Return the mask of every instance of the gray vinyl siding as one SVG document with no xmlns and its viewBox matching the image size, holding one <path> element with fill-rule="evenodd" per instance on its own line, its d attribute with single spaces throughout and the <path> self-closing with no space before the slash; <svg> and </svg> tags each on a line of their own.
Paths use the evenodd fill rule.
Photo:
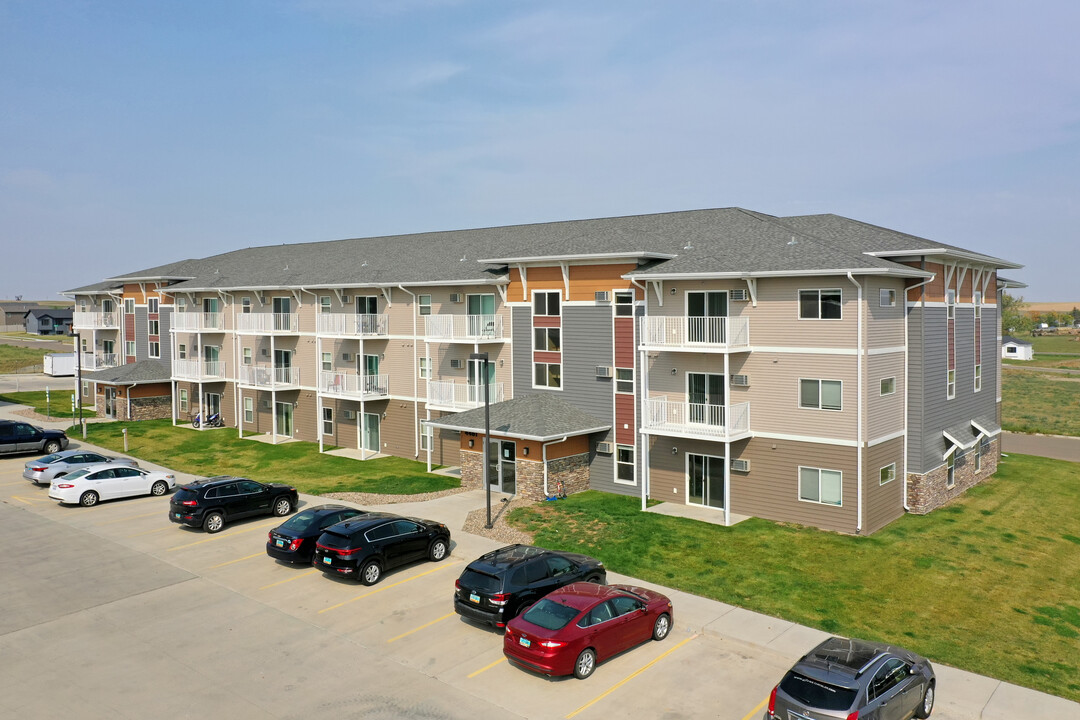
<svg viewBox="0 0 1080 720">
<path fill-rule="evenodd" d="M 172 306 L 161 305 L 159 315 L 160 361 L 166 369 L 171 367 L 173 348 L 172 338 L 170 333 L 171 323 L 171 317 L 173 310 Z M 225 357 L 226 348 L 223 346 L 221 352 L 222 360 L 228 363 L 229 359 Z"/>
<path fill-rule="evenodd" d="M 136 361 L 140 361 L 149 359 L 148 331 L 148 314 L 146 305 L 136 305 L 134 314 L 135 346 L 135 353 Z"/>
</svg>

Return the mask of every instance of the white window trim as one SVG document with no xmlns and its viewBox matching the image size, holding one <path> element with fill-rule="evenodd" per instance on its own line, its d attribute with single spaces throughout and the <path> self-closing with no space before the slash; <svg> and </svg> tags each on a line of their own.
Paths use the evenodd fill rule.
<svg viewBox="0 0 1080 720">
<path fill-rule="evenodd" d="M 422 316 L 431 315 L 432 313 L 432 296 L 429 294 L 421 294 L 417 296 L 418 314 Z M 427 303 L 424 302 L 424 298 L 427 298 Z M 425 307 L 428 312 L 423 312 Z"/>
<path fill-rule="evenodd" d="M 949 489 L 955 487 L 955 459 L 956 455 L 954 451 L 953 453 L 949 453 L 945 460 L 946 470 L 946 488 Z"/>
<path fill-rule="evenodd" d="M 805 378 L 799 377 L 797 383 L 797 407 L 800 409 L 816 410 L 830 412 L 843 412 L 843 381 L 838 379 Z M 825 408 L 821 406 L 821 382 L 836 382 L 840 384 L 840 393 L 841 403 L 840 408 Z M 818 382 L 819 392 L 818 390 L 819 404 L 817 408 L 803 405 L 801 395 L 801 389 L 803 381 L 814 381 Z"/>
<path fill-rule="evenodd" d="M 894 462 L 879 469 L 879 485 L 883 486 L 895 480 L 896 478 L 896 463 Z M 890 477 L 886 480 L 881 480 L 881 472 L 891 468 Z"/>
<path fill-rule="evenodd" d="M 160 359 L 160 341 L 148 341 L 148 357 L 155 359 Z M 157 347 L 157 351 L 155 355 L 154 348 L 155 344 Z"/>
<path fill-rule="evenodd" d="M 178 359 L 187 359 L 187 348 L 186 344 L 180 343 L 178 346 Z"/>
<path fill-rule="evenodd" d="M 881 378 L 879 385 L 880 396 L 887 396 L 892 395 L 896 393 L 896 380 L 895 376 L 891 376 L 886 378 Z M 882 384 L 887 381 L 892 381 L 892 390 L 888 392 L 884 392 L 881 388 L 884 386 Z"/>
<path fill-rule="evenodd" d="M 135 341 L 125 341 L 125 357 L 132 357 L 136 356 L 136 345 Z"/>
<path fill-rule="evenodd" d="M 824 321 L 843 321 L 843 305 L 844 299 L 843 292 L 843 288 L 835 287 L 837 288 L 801 288 L 796 291 L 796 295 L 797 315 L 799 320 Z M 821 292 L 832 292 L 834 291 L 840 294 L 840 308 L 841 314 L 839 318 L 821 318 Z M 802 317 L 802 309 L 801 294 L 804 292 L 816 292 L 818 296 L 817 306 L 818 308 L 818 317 Z"/>
<path fill-rule="evenodd" d="M 633 318 L 635 314 L 636 298 L 636 292 L 632 289 L 617 289 L 612 291 L 612 312 L 615 317 L 628 317 Z M 630 313 L 620 315 L 617 310 L 621 307 L 630 307 Z M 625 298 L 630 297 L 630 303 L 620 303 L 618 298 Z"/>
<path fill-rule="evenodd" d="M 243 405 L 244 423 L 254 423 L 254 398 L 250 397 L 243 397 Z"/>
<path fill-rule="evenodd" d="M 321 355 L 320 367 L 322 371 L 329 372 L 333 370 L 333 352 L 323 352 Z"/>
<path fill-rule="evenodd" d="M 533 327 L 533 351 L 550 352 L 562 353 L 562 338 L 561 327 L 551 327 L 542 326 L 538 327 Z M 559 350 L 549 350 L 546 346 L 549 337 L 548 333 L 552 330 L 558 331 L 560 337 L 559 342 Z M 536 337 L 538 329 L 539 330 L 543 331 L 545 342 L 545 347 L 541 348 L 536 347 Z"/>
<path fill-rule="evenodd" d="M 635 380 L 633 368 L 614 368 L 614 391 L 616 394 L 631 395 L 635 394 L 636 381 Z M 619 379 L 619 371 L 627 371 L 631 374 L 629 379 Z M 626 383 L 630 382 L 630 390 L 621 390 L 619 387 L 619 383 Z"/>
<path fill-rule="evenodd" d="M 159 298 L 154 298 L 152 297 L 147 299 L 147 304 L 148 314 L 160 314 L 160 302 Z"/>
<path fill-rule="evenodd" d="M 562 317 L 562 311 L 564 303 L 561 290 L 553 290 L 548 289 L 544 290 L 532 290 L 532 300 L 531 305 L 532 317 Z M 546 295 L 554 294 L 558 296 L 559 300 L 559 314 L 554 314 L 547 313 L 541 314 L 536 314 L 536 297 L 541 294 Z M 545 305 L 548 304 L 546 300 Z"/>
<path fill-rule="evenodd" d="M 242 365 L 253 365 L 253 349 L 250 347 L 243 347 L 242 350 Z"/>
<path fill-rule="evenodd" d="M 637 481 L 636 465 L 637 465 L 636 449 L 634 445 L 618 444 L 615 447 L 614 460 L 614 483 L 629 486 L 637 486 Z M 619 468 L 630 464 L 633 480 L 625 480 L 619 478 Z M 619 449 L 629 449 L 632 455 L 632 461 L 629 463 L 619 461 Z"/>
<path fill-rule="evenodd" d="M 980 363 L 974 366 L 974 381 L 973 379 L 974 392 L 980 392 L 982 388 L 982 364 Z"/>
<path fill-rule="evenodd" d="M 809 466 L 798 466 L 797 471 L 797 487 L 798 501 L 801 502 L 829 507 L 843 508 L 843 472 L 840 470 L 825 468 L 820 468 Z M 818 472 L 818 496 L 821 497 L 821 471 L 840 474 L 840 504 L 835 504 L 821 501 L 804 499 L 801 495 L 801 477 L 803 469 L 808 470 L 814 470 Z"/>
<path fill-rule="evenodd" d="M 955 399 L 956 395 L 956 369 L 952 369 L 947 371 L 947 400 Z"/>
<path fill-rule="evenodd" d="M 897 293 L 896 289 L 885 288 L 879 288 L 879 307 L 896 307 Z"/>
<path fill-rule="evenodd" d="M 332 407 L 325 406 L 322 408 L 323 414 L 321 421 L 321 431 L 323 435 L 334 435 L 334 411 Z M 327 425 L 329 422 L 329 430 L 327 430 Z"/>
<path fill-rule="evenodd" d="M 557 391 L 561 391 L 565 386 L 565 379 L 562 372 L 562 363 L 553 363 L 538 361 L 532 362 L 532 387 L 535 389 L 543 389 Z M 546 370 L 546 366 L 557 365 L 561 368 L 559 374 L 560 380 L 560 386 L 540 385 L 536 385 L 536 369 L 538 365 L 544 365 Z M 547 376 L 546 371 L 544 375 Z"/>
<path fill-rule="evenodd" d="M 431 363 L 432 357 L 420 357 L 418 365 L 419 377 L 421 379 L 431 380 L 431 370 L 432 366 Z"/>
<path fill-rule="evenodd" d="M 425 452 L 430 449 L 434 450 L 433 443 L 433 427 L 429 425 L 422 425 L 420 431 L 420 449 Z"/>
<path fill-rule="evenodd" d="M 178 388 L 178 410 L 181 412 L 188 412 L 190 407 L 189 402 L 188 390 L 185 388 Z"/>
</svg>

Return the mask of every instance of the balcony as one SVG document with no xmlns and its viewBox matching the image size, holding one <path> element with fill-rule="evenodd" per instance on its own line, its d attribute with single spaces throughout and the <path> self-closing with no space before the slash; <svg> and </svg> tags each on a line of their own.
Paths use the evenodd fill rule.
<svg viewBox="0 0 1080 720">
<path fill-rule="evenodd" d="M 298 313 L 242 313 L 237 316 L 237 332 L 251 334 L 295 334 L 299 332 Z"/>
<path fill-rule="evenodd" d="M 174 379 L 198 381 L 220 381 L 226 379 L 226 364 L 221 361 L 209 361 L 197 359 L 183 359 L 172 361 L 172 375 Z"/>
<path fill-rule="evenodd" d="M 201 332 L 208 331 L 221 333 L 224 329 L 224 314 L 219 312 L 210 313 L 190 312 L 178 312 L 171 315 L 171 327 L 173 331 L 194 332 Z"/>
<path fill-rule="evenodd" d="M 442 381 L 430 380 L 427 385 L 428 389 L 427 406 L 432 409 L 459 411 L 471 409 L 483 406 L 484 402 L 484 386 L 450 381 Z M 504 393 L 503 383 L 490 383 L 490 403 L 502 402 L 505 398 Z"/>
<path fill-rule="evenodd" d="M 425 339 L 429 341 L 452 342 L 466 342 L 470 343 L 503 341 L 504 337 L 503 332 L 503 317 L 499 315 L 433 315 L 425 317 Z"/>
<path fill-rule="evenodd" d="M 324 395 L 345 399 L 363 400 L 386 398 L 389 394 L 387 374 L 371 375 L 363 375 L 353 372 L 343 372 L 321 371 L 319 377 L 319 392 Z"/>
<path fill-rule="evenodd" d="M 294 389 L 300 385 L 299 368 L 287 367 L 275 367 L 268 365 L 245 365 L 240 367 L 238 381 L 241 385 L 268 390 L 277 390 Z"/>
<path fill-rule="evenodd" d="M 319 313 L 317 317 L 317 334 L 324 335 L 346 337 L 375 337 L 388 335 L 389 331 L 388 314 L 361 314 Z"/>
<path fill-rule="evenodd" d="M 107 312 L 81 312 L 77 311 L 73 313 L 73 326 L 76 330 L 101 329 L 120 329 L 122 322 L 122 315 L 119 311 Z"/>
<path fill-rule="evenodd" d="M 117 367 L 121 364 L 121 356 L 115 353 L 93 353 L 85 352 L 80 354 L 80 363 L 82 371 L 95 371 Z"/>
<path fill-rule="evenodd" d="M 640 332 L 639 341 L 641 349 L 661 351 L 665 350 L 707 352 L 711 351 L 720 352 L 747 349 L 749 345 L 749 320 L 743 317 L 680 317 L 648 316 L 640 319 Z"/>
<path fill-rule="evenodd" d="M 732 441 L 750 436 L 749 421 L 749 402 L 730 405 L 717 405 L 687 402 L 680 400 L 670 400 L 665 396 L 646 398 L 642 422 L 644 432 L 648 434 L 723 441 Z"/>
</svg>

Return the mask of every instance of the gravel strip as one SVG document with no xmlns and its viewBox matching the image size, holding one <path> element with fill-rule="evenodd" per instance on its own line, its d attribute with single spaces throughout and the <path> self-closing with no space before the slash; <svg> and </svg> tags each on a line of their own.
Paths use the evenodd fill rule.
<svg viewBox="0 0 1080 720">
<path fill-rule="evenodd" d="M 319 496 L 330 499 L 341 500 L 358 504 L 362 506 L 403 503 L 420 502 L 431 500 L 464 492 L 469 489 L 460 487 L 435 492 L 401 495 L 352 492 L 328 493 Z"/>
<path fill-rule="evenodd" d="M 481 508 L 469 513 L 462 528 L 463 531 L 510 544 L 519 543 L 533 545 L 533 538 L 531 534 L 512 527 L 506 523 L 506 517 L 514 508 L 532 505 L 535 501 L 524 499 L 513 499 L 506 503 L 499 503 L 498 507 L 492 506 L 492 529 L 486 529 L 486 508 Z"/>
</svg>

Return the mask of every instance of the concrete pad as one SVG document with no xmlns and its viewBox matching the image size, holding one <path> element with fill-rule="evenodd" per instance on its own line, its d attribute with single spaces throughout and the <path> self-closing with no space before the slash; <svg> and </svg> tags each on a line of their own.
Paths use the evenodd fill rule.
<svg viewBox="0 0 1080 720">
<path fill-rule="evenodd" d="M 790 659 L 793 663 L 819 644 L 830 637 L 830 633 L 799 625 L 793 625 L 768 643 L 767 647 Z"/>
<path fill-rule="evenodd" d="M 761 646 L 767 646 L 792 627 L 793 623 L 746 610 L 741 608 L 735 608 L 706 625 L 704 630 L 706 634 L 724 638 L 731 638 Z"/>
<path fill-rule="evenodd" d="M 945 715 L 963 720 L 980 718 L 982 710 L 989 701 L 1001 683 L 995 679 L 960 670 L 949 666 L 935 663 L 933 667 L 937 678 L 937 685 L 934 716 Z"/>
<path fill-rule="evenodd" d="M 1006 683 L 1000 683 L 981 713 L 981 720 L 1015 720 L 1019 718 L 1030 718 L 1034 720 L 1080 720 L 1080 705 L 1066 700 L 1033 690 Z"/>
<path fill-rule="evenodd" d="M 729 513 L 730 522 L 726 522 L 723 510 L 676 503 L 663 502 L 649 507 L 645 511 L 668 516 L 684 518 L 722 526 L 733 526 L 751 517 L 734 513 Z"/>
</svg>

